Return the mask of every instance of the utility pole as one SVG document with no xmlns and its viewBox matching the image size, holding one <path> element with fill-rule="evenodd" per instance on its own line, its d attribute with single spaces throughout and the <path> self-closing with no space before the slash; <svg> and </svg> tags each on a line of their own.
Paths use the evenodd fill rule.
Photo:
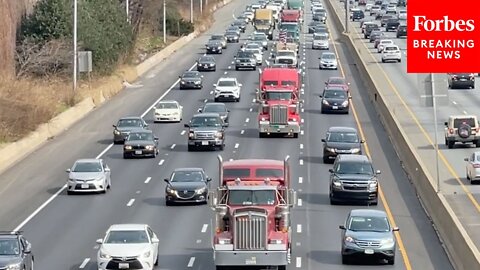
<svg viewBox="0 0 480 270">
<path fill-rule="evenodd" d="M 129 0 L 126 0 L 126 10 L 127 22 L 130 22 L 129 17 L 129 9 L 130 5 Z"/>
<path fill-rule="evenodd" d="M 439 165 L 439 159 L 438 138 L 438 127 L 437 116 L 436 95 L 434 79 L 434 75 L 435 74 L 431 73 L 431 79 L 432 95 L 432 99 L 434 114 L 434 133 L 435 131 L 434 138 L 434 144 L 436 163 L 436 173 L 437 193 L 441 192 L 440 191 L 440 186 Z"/>
<path fill-rule="evenodd" d="M 193 23 L 193 0 L 190 0 L 190 22 Z"/>
<path fill-rule="evenodd" d="M 165 43 L 167 42 L 166 37 L 166 0 L 163 0 L 163 42 Z"/>
<path fill-rule="evenodd" d="M 349 33 L 349 1 L 351 0 L 345 0 L 345 33 Z"/>
<path fill-rule="evenodd" d="M 203 14 L 203 0 L 200 0 L 200 13 Z"/>
<path fill-rule="evenodd" d="M 73 74 L 73 93 L 75 93 L 77 88 L 77 59 L 78 61 L 77 54 L 77 5 L 77 0 L 74 0 L 74 4 L 73 19 L 74 20 L 73 25 Z"/>
</svg>

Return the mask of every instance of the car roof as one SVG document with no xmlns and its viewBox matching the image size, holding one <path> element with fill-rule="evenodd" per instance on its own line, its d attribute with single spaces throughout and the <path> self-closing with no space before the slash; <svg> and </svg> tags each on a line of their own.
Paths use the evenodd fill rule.
<svg viewBox="0 0 480 270">
<path fill-rule="evenodd" d="M 202 171 L 203 173 L 204 169 L 203 168 L 195 167 L 187 167 L 183 168 L 178 168 L 174 169 L 173 173 L 174 172 L 179 172 L 194 171 Z"/>
<path fill-rule="evenodd" d="M 129 117 L 123 117 L 118 120 L 143 120 L 143 118 L 138 116 L 131 116 Z"/>
<path fill-rule="evenodd" d="M 356 128 L 350 127 L 334 126 L 333 126 L 328 129 L 328 132 L 353 132 L 358 133 Z"/>
<path fill-rule="evenodd" d="M 381 210 L 369 209 L 354 209 L 350 211 L 350 216 L 368 216 L 383 217 L 387 217 L 386 212 Z"/>
<path fill-rule="evenodd" d="M 102 160 L 100 159 L 95 159 L 92 158 L 88 159 L 78 159 L 74 162 L 77 163 L 89 163 L 98 162 L 98 163 Z"/>
<path fill-rule="evenodd" d="M 211 112 L 207 113 L 200 113 L 193 115 L 193 118 L 198 117 L 220 117 L 218 113 L 212 113 L 214 112 L 210 113 Z"/>
<path fill-rule="evenodd" d="M 209 106 L 225 106 L 226 108 L 226 104 L 225 103 L 217 102 L 207 102 L 209 103 L 205 103 L 204 107 Z"/>
<path fill-rule="evenodd" d="M 138 130 L 134 130 L 130 132 L 130 134 L 137 133 L 153 133 L 153 132 L 152 130 L 144 129 L 136 129 Z"/>
<path fill-rule="evenodd" d="M 162 100 L 158 102 L 158 104 L 165 103 L 179 103 L 175 100 Z"/>
<path fill-rule="evenodd" d="M 343 154 L 339 154 L 337 157 L 338 160 L 341 161 L 348 161 L 361 162 L 365 162 L 372 163 L 366 155 L 361 155 Z"/>
<path fill-rule="evenodd" d="M 140 230 L 144 230 L 146 229 L 148 225 L 146 224 L 114 224 L 110 226 L 109 231 L 118 231 L 122 230 L 123 231 L 127 231 L 131 230 L 133 231 Z"/>
<path fill-rule="evenodd" d="M 237 79 L 234 77 L 222 77 L 218 79 L 218 81 L 225 80 L 226 81 L 230 81 L 228 80 L 233 81 Z"/>
<path fill-rule="evenodd" d="M 329 77 L 327 81 L 334 80 L 342 80 L 346 81 L 347 80 L 343 77 L 337 76 L 332 76 L 330 77 Z"/>
</svg>

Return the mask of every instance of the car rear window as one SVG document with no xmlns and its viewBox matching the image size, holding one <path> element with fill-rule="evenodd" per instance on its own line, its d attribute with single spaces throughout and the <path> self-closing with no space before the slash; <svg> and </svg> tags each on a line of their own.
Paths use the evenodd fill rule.
<svg viewBox="0 0 480 270">
<path fill-rule="evenodd" d="M 463 118 L 461 119 L 455 119 L 454 122 L 454 128 L 458 128 L 464 123 L 472 127 L 476 126 L 475 125 L 475 119 L 473 118 Z"/>
</svg>

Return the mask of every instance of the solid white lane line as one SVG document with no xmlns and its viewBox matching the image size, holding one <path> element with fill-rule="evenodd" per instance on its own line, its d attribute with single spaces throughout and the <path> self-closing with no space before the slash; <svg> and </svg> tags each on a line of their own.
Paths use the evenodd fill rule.
<svg viewBox="0 0 480 270">
<path fill-rule="evenodd" d="M 146 178 L 146 179 L 144 183 L 147 184 L 151 181 L 151 177 L 150 177 Z"/>
<path fill-rule="evenodd" d="M 85 258 L 84 260 L 79 267 L 81 269 L 85 268 L 85 267 L 88 263 L 90 260 L 90 258 Z"/>
<path fill-rule="evenodd" d="M 203 233 L 205 233 L 207 231 L 208 225 L 209 224 L 203 224 L 201 231 Z"/>
<path fill-rule="evenodd" d="M 131 207 L 135 201 L 136 200 L 132 198 L 132 200 L 131 198 L 127 204 L 128 207 Z"/>
<path fill-rule="evenodd" d="M 304 163 L 303 159 L 300 159 L 299 162 L 300 165 L 303 165 Z"/>
<path fill-rule="evenodd" d="M 246 130 L 241 130 L 240 134 L 242 134 L 243 135 L 245 131 Z"/>
<path fill-rule="evenodd" d="M 297 199 L 297 202 L 298 206 L 302 206 L 302 199 L 298 198 L 300 199 Z"/>
<path fill-rule="evenodd" d="M 169 148 L 174 149 L 176 146 L 176 144 L 171 144 L 173 145 Z"/>
<path fill-rule="evenodd" d="M 302 266 L 302 262 L 301 257 L 296 257 L 296 268 L 301 268 Z"/>
<path fill-rule="evenodd" d="M 304 145 L 302 144 L 300 144 L 300 149 L 303 149 L 304 147 Z"/>
<path fill-rule="evenodd" d="M 111 149 L 114 145 L 112 142 L 111 144 L 106 147 L 95 159 L 98 159 L 102 157 L 107 151 Z"/>
<path fill-rule="evenodd" d="M 239 145 L 237 142 L 234 147 L 236 149 L 238 149 Z"/>
<path fill-rule="evenodd" d="M 163 159 L 161 159 L 158 164 L 159 165 L 163 165 L 163 164 L 165 160 Z"/>
<path fill-rule="evenodd" d="M 246 118 L 245 122 L 248 123 L 249 122 L 249 118 Z"/>
<path fill-rule="evenodd" d="M 303 177 L 299 177 L 298 181 L 299 183 L 303 183 Z"/>
<path fill-rule="evenodd" d="M 195 257 L 191 257 L 188 263 L 187 267 L 189 267 L 189 268 L 193 267 L 195 261 Z"/>
<path fill-rule="evenodd" d="M 186 132 L 185 130 L 181 130 L 183 131 L 179 134 L 183 136 Z"/>
</svg>

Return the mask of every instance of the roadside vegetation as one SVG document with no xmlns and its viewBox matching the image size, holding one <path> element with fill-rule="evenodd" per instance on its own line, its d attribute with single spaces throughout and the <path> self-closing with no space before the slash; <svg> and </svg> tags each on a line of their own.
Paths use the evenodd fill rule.
<svg viewBox="0 0 480 270">
<path fill-rule="evenodd" d="M 218 1 L 211 0 L 200 17 L 199 7 L 194 8 L 194 24 L 189 22 L 190 0 L 167 0 L 166 16 L 167 42 L 163 42 L 163 1 L 155 0 L 130 0 L 129 20 L 127 20 L 124 1 L 118 0 L 78 0 L 78 50 L 92 51 L 93 61 L 93 72 L 89 74 L 80 74 L 77 90 L 74 94 L 72 87 L 73 29 L 73 13 L 71 0 L 38 0 L 34 6 L 18 4 L 23 1 L 33 2 L 29 0 L 12 0 L 9 5 L 5 0 L 0 5 L 0 34 L 7 38 L 0 42 L 0 51 L 5 61 L 0 67 L 0 144 L 18 140 L 55 116 L 86 97 L 97 98 L 100 94 L 107 96 L 115 93 L 105 93 L 105 89 L 96 86 L 107 85 L 121 85 L 123 78 L 132 78 L 132 66 L 140 63 L 175 40 L 196 30 L 203 31 L 212 23 L 212 16 L 207 10 Z M 9 51 L 13 57 L 8 57 Z"/>
</svg>

